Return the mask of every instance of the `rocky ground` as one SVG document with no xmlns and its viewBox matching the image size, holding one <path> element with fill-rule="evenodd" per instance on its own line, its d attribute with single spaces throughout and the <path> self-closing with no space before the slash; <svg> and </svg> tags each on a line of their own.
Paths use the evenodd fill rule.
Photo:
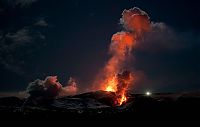
<svg viewBox="0 0 200 127">
<path fill-rule="evenodd" d="M 16 97 L 6 97 L 0 98 L 0 116 L 6 118 L 51 118 L 58 118 L 60 117 L 68 119 L 95 119 L 124 118 L 124 119 L 137 116 L 147 117 L 152 115 L 159 116 L 169 115 L 174 116 L 181 116 L 188 115 L 192 116 L 199 115 L 200 109 L 200 93 L 196 92 L 197 93 L 188 93 L 172 94 L 174 93 L 153 94 L 149 96 L 141 94 L 134 94 L 128 93 L 128 101 L 120 106 L 113 105 L 114 99 L 114 93 L 110 92 L 102 91 L 96 91 L 94 92 L 90 92 L 77 95 L 73 96 L 62 97 L 51 99 L 44 99 L 38 98 L 36 99 L 32 98 L 20 99 Z"/>
</svg>

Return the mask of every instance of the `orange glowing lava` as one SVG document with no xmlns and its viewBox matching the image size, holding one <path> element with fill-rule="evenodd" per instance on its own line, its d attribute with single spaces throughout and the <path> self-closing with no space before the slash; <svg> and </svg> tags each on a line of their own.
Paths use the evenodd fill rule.
<svg viewBox="0 0 200 127">
<path fill-rule="evenodd" d="M 115 92 L 114 88 L 112 86 L 108 86 L 105 91 L 114 92 Z"/>
<path fill-rule="evenodd" d="M 117 90 L 117 82 L 115 77 L 113 77 L 109 80 L 108 81 L 105 86 L 106 86 L 105 89 L 105 91 L 114 92 L 118 91 Z"/>
<path fill-rule="evenodd" d="M 117 85 L 117 81 L 116 83 L 115 78 L 113 78 L 113 79 L 109 81 L 106 88 L 105 87 L 105 91 L 111 92 L 115 92 L 116 94 L 117 91 L 117 87 L 116 89 Z M 122 105 L 125 101 L 126 103 L 127 98 L 124 93 L 123 91 L 122 95 L 119 95 L 121 96 L 117 98 L 116 103 L 118 105 Z"/>
<path fill-rule="evenodd" d="M 116 98 L 116 105 L 120 105 L 119 106 L 123 104 L 123 103 L 127 101 L 126 92 L 127 88 L 129 87 L 131 83 L 133 78 L 132 77 L 131 72 L 127 71 L 122 71 L 124 72 L 120 73 L 113 77 L 109 79 L 106 85 L 105 90 L 105 91 L 114 92 L 115 92 Z"/>
<path fill-rule="evenodd" d="M 120 105 L 122 105 L 125 101 L 126 103 L 127 97 L 123 94 L 121 98 L 119 98 L 118 103 Z"/>
<path fill-rule="evenodd" d="M 117 86 L 118 84 L 115 78 L 113 78 L 113 79 L 109 81 L 106 88 L 105 87 L 105 91 L 111 92 L 115 92 L 115 93 L 117 96 L 116 104 L 118 105 L 122 105 L 123 103 L 127 101 L 127 98 L 125 94 L 125 89 L 123 89 L 120 93 L 120 90 L 117 90 Z"/>
</svg>

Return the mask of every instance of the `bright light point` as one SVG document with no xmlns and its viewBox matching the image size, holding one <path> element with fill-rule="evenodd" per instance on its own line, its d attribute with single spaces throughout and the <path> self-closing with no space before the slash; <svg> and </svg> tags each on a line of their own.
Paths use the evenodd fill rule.
<svg viewBox="0 0 200 127">
<path fill-rule="evenodd" d="M 151 92 L 147 91 L 146 94 L 148 96 L 152 95 L 151 94 Z"/>
</svg>

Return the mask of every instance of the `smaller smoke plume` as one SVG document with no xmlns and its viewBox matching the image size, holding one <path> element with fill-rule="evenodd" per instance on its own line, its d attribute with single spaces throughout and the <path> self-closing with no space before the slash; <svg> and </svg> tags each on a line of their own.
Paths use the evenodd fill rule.
<svg viewBox="0 0 200 127">
<path fill-rule="evenodd" d="M 45 79 L 45 80 L 36 79 L 36 80 L 30 83 L 29 84 L 27 88 L 27 93 L 31 94 L 30 95 L 30 96 L 35 97 L 52 97 L 61 96 L 59 95 L 65 96 L 73 94 L 77 92 L 77 86 L 76 81 L 72 78 L 70 78 L 70 79 L 67 86 L 63 87 L 58 81 L 57 76 L 47 76 Z"/>
<path fill-rule="evenodd" d="M 38 79 L 36 79 L 36 80 L 30 83 L 29 84 L 26 91 L 28 91 L 26 92 L 30 94 L 30 96 L 37 96 L 35 97 L 40 96 L 42 96 L 44 94 L 45 90 L 44 84 L 42 80 Z"/>
<path fill-rule="evenodd" d="M 77 84 L 76 80 L 71 77 L 70 78 L 66 86 L 61 88 L 61 90 L 59 94 L 59 96 L 74 95 L 76 94 L 78 90 L 77 85 Z"/>
</svg>

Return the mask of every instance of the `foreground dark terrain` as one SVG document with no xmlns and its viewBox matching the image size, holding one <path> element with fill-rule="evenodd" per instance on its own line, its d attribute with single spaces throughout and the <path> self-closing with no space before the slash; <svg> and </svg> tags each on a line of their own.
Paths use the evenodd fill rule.
<svg viewBox="0 0 200 127">
<path fill-rule="evenodd" d="M 186 93 L 174 94 L 170 93 L 160 94 L 153 94 L 149 96 L 141 94 L 131 94 L 129 93 L 128 97 L 128 101 L 120 106 L 113 105 L 114 93 L 110 92 L 100 91 L 96 91 L 94 92 L 90 92 L 77 95 L 74 96 L 62 97 L 54 99 L 35 99 L 31 98 L 27 99 L 20 99 L 16 97 L 6 97 L 0 98 L 0 116 L 6 119 L 10 119 L 12 118 L 16 119 L 20 118 L 29 119 L 35 118 L 37 119 L 52 118 L 77 119 L 84 119 L 82 120 L 91 119 L 89 120 L 96 119 L 121 119 L 121 118 L 125 119 L 137 117 L 149 118 L 156 117 L 169 116 L 176 117 L 174 116 L 185 117 L 192 117 L 196 115 L 198 116 L 200 111 L 200 93 L 196 92 L 197 93 Z"/>
</svg>

